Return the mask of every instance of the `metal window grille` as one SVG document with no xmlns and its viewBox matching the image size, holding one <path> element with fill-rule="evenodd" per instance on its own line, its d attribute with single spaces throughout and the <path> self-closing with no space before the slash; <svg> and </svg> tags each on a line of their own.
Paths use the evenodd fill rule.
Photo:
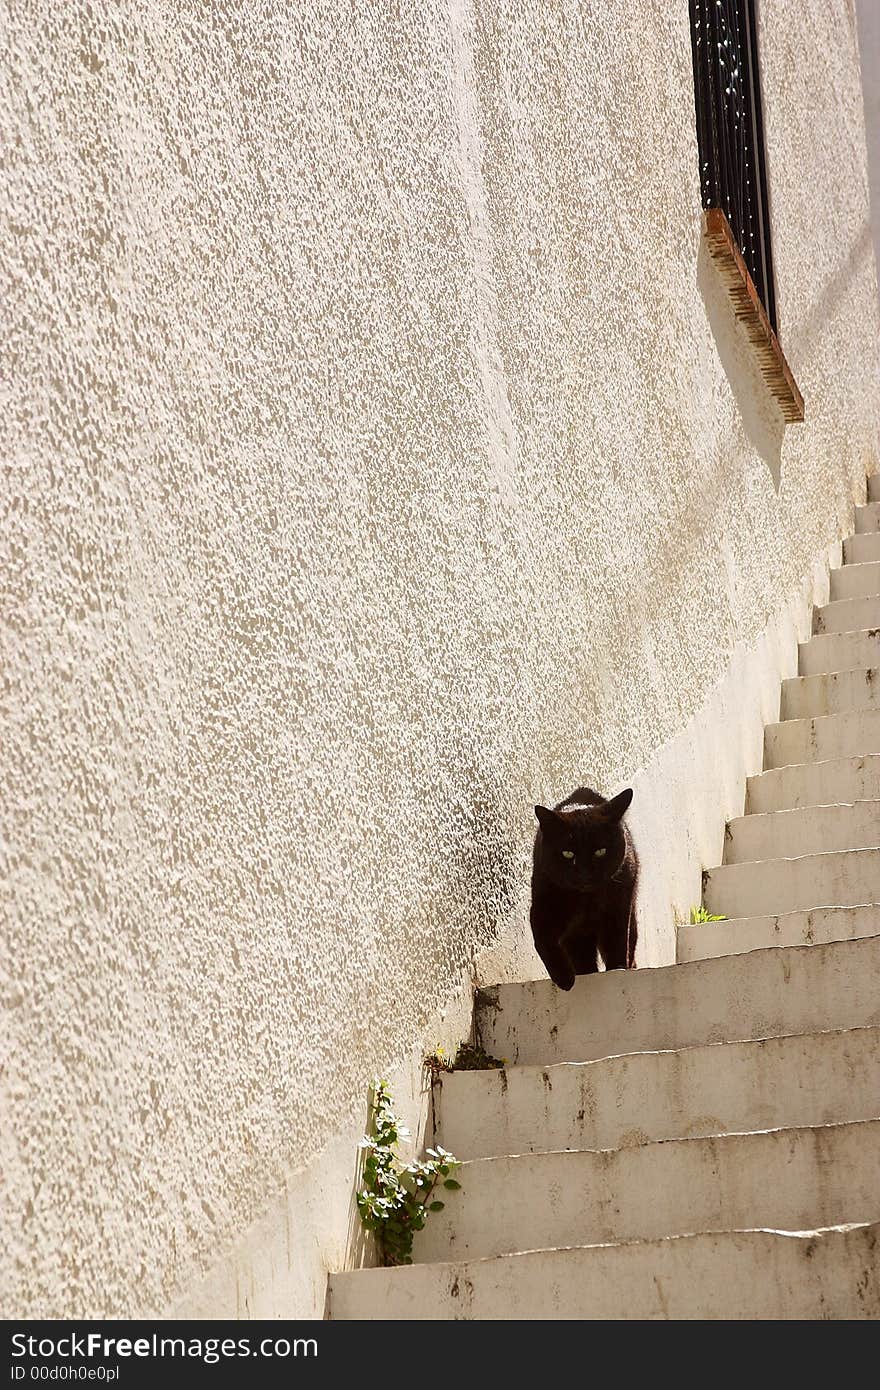
<svg viewBox="0 0 880 1390">
<path fill-rule="evenodd" d="M 759 75 L 754 0 L 689 0 L 691 24 L 695 99 L 702 201 L 703 207 L 723 210 L 773 329 L 777 333 L 776 309 L 766 181 L 763 123 Z"/>
</svg>

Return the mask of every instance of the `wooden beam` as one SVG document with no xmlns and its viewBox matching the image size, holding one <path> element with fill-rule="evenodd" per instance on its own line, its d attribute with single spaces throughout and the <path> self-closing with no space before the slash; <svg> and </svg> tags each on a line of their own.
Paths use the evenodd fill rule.
<svg viewBox="0 0 880 1390">
<path fill-rule="evenodd" d="M 718 268 L 738 320 L 744 324 L 748 338 L 755 348 L 759 367 L 770 392 L 777 401 L 785 420 L 790 423 L 802 422 L 804 418 L 804 402 L 735 240 L 724 212 L 719 208 L 709 208 L 704 212 L 703 231 L 709 252 Z"/>
</svg>

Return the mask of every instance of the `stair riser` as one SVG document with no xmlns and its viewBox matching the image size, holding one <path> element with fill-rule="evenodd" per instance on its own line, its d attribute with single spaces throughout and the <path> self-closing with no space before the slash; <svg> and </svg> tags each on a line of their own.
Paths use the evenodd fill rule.
<svg viewBox="0 0 880 1390">
<path fill-rule="evenodd" d="M 869 502 L 865 505 L 855 507 L 855 530 L 857 535 L 876 533 L 880 530 L 880 502 Z"/>
<path fill-rule="evenodd" d="M 603 1152 L 570 1152 L 485 1159 L 464 1165 L 458 1176 L 462 1186 L 414 1239 L 414 1259 L 420 1262 L 488 1258 L 521 1250 L 653 1239 L 688 1233 L 755 1228 L 800 1230 L 871 1219 L 877 1211 L 880 1167 L 880 1124 L 879 1120 L 841 1126 L 679 1140 Z"/>
<path fill-rule="evenodd" d="M 845 564 L 860 564 L 880 562 L 880 534 L 863 534 L 851 537 L 843 542 L 843 556 Z"/>
<path fill-rule="evenodd" d="M 792 678 L 783 682 L 781 702 L 781 720 L 790 720 L 839 714 L 857 710 L 880 709 L 880 667 L 807 677 Z"/>
<path fill-rule="evenodd" d="M 769 770 L 790 765 L 880 754 L 880 709 L 845 713 L 813 719 L 793 720 L 771 725 L 764 730 L 765 768 Z"/>
<path fill-rule="evenodd" d="M 880 473 L 876 473 L 868 478 L 867 483 L 867 500 L 880 502 Z"/>
<path fill-rule="evenodd" d="M 477 995 L 476 1023 L 486 1051 L 513 1064 L 545 1066 L 554 1062 L 591 1059 L 647 1049 L 678 1048 L 710 1043 L 880 1023 L 880 993 L 875 985 L 880 968 L 880 937 L 830 945 L 756 952 L 748 955 L 647 970 L 619 971 L 578 977 L 571 992 L 560 991 L 548 980 L 498 986 Z M 741 873 L 733 865 L 719 873 Z"/>
<path fill-rule="evenodd" d="M 494 1261 L 362 1270 L 330 1277 L 330 1318 L 337 1320 L 602 1320 L 628 1318 L 641 1320 L 874 1319 L 880 1317 L 880 1227 L 857 1228 L 807 1237 L 763 1231 L 695 1235 L 659 1242 L 535 1252 Z"/>
<path fill-rule="evenodd" d="M 821 906 L 853 906 L 880 902 L 880 849 L 865 849 L 842 853 L 831 853 L 770 861 L 725 865 L 704 874 L 703 901 L 708 910 L 731 918 L 767 915 L 806 910 Z"/>
<path fill-rule="evenodd" d="M 832 602 L 816 611 L 814 633 L 850 633 L 880 626 L 880 597 L 864 597 Z"/>
<path fill-rule="evenodd" d="M 772 1038 L 767 1040 L 614 1057 L 592 1063 L 451 1074 L 434 1093 L 438 1141 L 462 1159 L 567 1149 L 610 1149 L 680 1137 L 832 1123 L 876 1117 L 880 1103 L 880 1029 L 865 1028 Z"/>
<path fill-rule="evenodd" d="M 826 908 L 813 911 L 681 926 L 677 934 L 677 959 L 681 962 L 708 959 L 766 948 L 826 943 L 880 934 L 880 905 L 855 908 Z"/>
<path fill-rule="evenodd" d="M 880 596 L 880 563 L 859 565 L 843 565 L 840 569 L 832 571 L 830 575 L 830 600 L 835 601 L 863 597 Z"/>
<path fill-rule="evenodd" d="M 740 817 L 729 823 L 725 837 L 724 864 L 733 864 L 825 853 L 833 851 L 880 846 L 880 800 L 846 805 L 831 805 Z"/>
<path fill-rule="evenodd" d="M 798 672 L 802 676 L 880 666 L 880 631 L 871 629 L 865 632 L 842 634 L 826 634 L 813 637 L 806 643 L 800 644 Z"/>
<path fill-rule="evenodd" d="M 746 809 L 748 813 L 760 813 L 797 807 L 843 803 L 880 798 L 880 757 L 874 756 L 791 766 L 750 777 L 747 784 Z"/>
</svg>

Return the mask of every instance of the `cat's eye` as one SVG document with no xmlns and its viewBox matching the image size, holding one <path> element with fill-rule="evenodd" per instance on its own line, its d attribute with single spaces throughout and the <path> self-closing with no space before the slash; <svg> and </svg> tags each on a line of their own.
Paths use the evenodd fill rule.
<svg viewBox="0 0 880 1390">
<path fill-rule="evenodd" d="M 605 847 L 597 849 L 594 853 L 594 857 L 602 857 L 606 855 L 607 851 Z"/>
<path fill-rule="evenodd" d="M 574 852 L 570 850 L 562 850 L 562 856 L 569 860 L 574 859 Z"/>
</svg>

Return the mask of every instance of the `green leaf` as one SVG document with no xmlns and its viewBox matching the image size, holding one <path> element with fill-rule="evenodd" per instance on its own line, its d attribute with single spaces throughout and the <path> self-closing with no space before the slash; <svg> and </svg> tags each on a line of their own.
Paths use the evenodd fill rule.
<svg viewBox="0 0 880 1390">
<path fill-rule="evenodd" d="M 448 1190 L 460 1190 L 461 1184 L 453 1178 L 447 1178 L 443 1183 L 444 1188 Z"/>
<path fill-rule="evenodd" d="M 429 1204 L 428 1210 L 433 1211 L 440 1211 L 444 1209 L 445 1205 L 442 1201 L 436 1200 Z"/>
</svg>

